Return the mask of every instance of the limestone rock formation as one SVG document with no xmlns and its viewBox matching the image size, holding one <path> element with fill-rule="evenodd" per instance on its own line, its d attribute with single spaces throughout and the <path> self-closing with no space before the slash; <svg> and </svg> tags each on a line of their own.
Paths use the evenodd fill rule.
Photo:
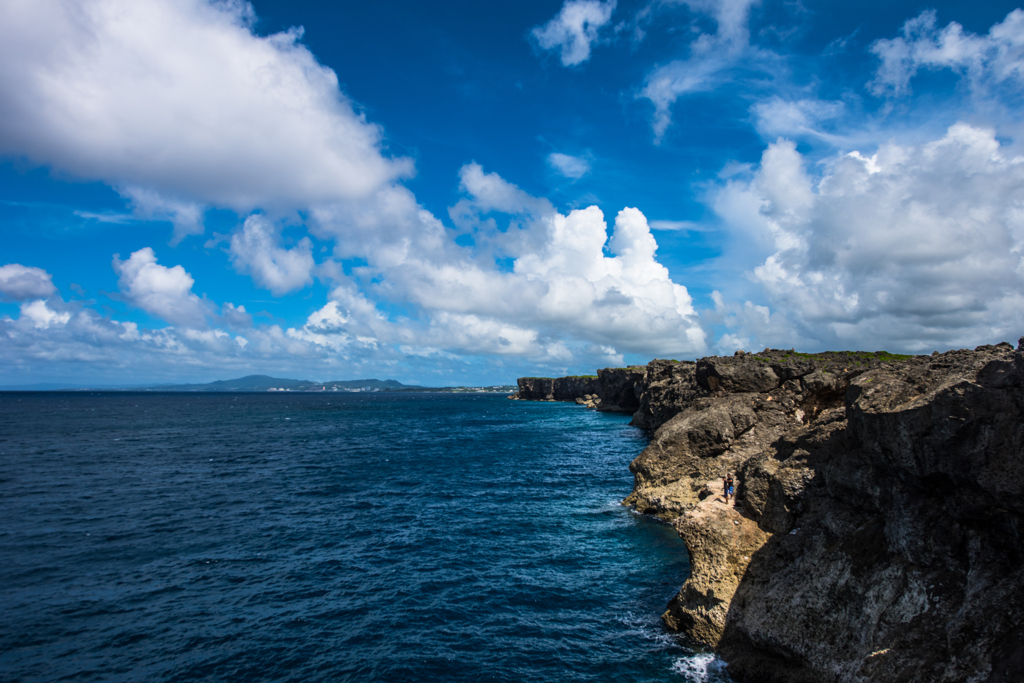
<svg viewBox="0 0 1024 683">
<path fill-rule="evenodd" d="M 634 413 L 639 406 L 640 387 L 644 380 L 646 373 L 646 366 L 630 366 L 623 368 L 610 368 L 598 370 L 598 375 L 600 387 L 600 402 L 596 407 L 600 410 L 618 412 Z"/>
<path fill-rule="evenodd" d="M 664 615 L 664 623 L 720 650 L 736 680 L 744 682 L 1003 682 L 1024 680 L 1024 446 L 1024 360 L 1021 349 L 1002 344 L 926 357 L 901 358 L 885 354 L 802 354 L 780 351 L 698 360 L 688 394 L 683 388 L 685 371 L 666 383 L 665 369 L 647 374 L 652 397 L 674 383 L 680 410 L 657 428 L 648 447 L 631 465 L 637 482 L 625 503 L 674 522 L 691 555 L 691 575 Z M 737 474 L 739 506 L 724 504 L 720 480 L 727 470 Z M 671 410 L 651 397 L 636 422 L 655 425 Z"/>
<path fill-rule="evenodd" d="M 600 388 L 600 384 L 597 376 L 570 376 L 557 378 L 524 377 L 517 380 L 518 392 L 509 398 L 523 400 L 573 401 L 588 394 L 598 395 Z"/>
<path fill-rule="evenodd" d="M 682 408 L 708 393 L 696 381 L 696 363 L 670 360 L 655 360 L 648 364 L 645 376 L 640 385 L 639 404 L 631 423 L 652 432 L 680 412 Z"/>
<path fill-rule="evenodd" d="M 597 376 L 572 376 L 557 378 L 524 377 L 517 380 L 519 390 L 509 398 L 518 400 L 565 401 L 573 401 L 591 408 L 603 411 L 633 413 L 639 406 L 640 389 L 646 374 L 646 366 L 632 366 L 624 368 L 610 368 L 599 370 Z"/>
</svg>

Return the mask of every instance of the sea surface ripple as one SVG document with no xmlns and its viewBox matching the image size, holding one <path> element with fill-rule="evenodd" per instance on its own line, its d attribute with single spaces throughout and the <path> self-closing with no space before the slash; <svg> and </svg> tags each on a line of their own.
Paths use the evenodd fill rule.
<svg viewBox="0 0 1024 683">
<path fill-rule="evenodd" d="M 627 425 L 628 416 L 595 413 L 570 404 L 505 401 L 505 396 L 440 394 L 247 394 L 1 393 L 0 403 L 0 680 L 22 681 L 727 681 L 719 662 L 664 631 L 657 616 L 688 574 L 686 549 L 672 528 L 617 505 L 633 485 L 627 464 L 647 444 L 643 433 Z"/>
</svg>

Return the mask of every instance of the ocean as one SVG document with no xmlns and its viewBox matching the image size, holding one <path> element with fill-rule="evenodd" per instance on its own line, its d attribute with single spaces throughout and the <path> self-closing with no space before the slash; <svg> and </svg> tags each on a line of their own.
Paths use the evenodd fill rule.
<svg viewBox="0 0 1024 683">
<path fill-rule="evenodd" d="M 573 404 L 508 401 L 504 395 L 419 393 L 319 394 L 0 393 L 0 681 L 650 681 L 726 682 L 721 663 L 663 629 L 659 616 L 688 573 L 686 548 L 671 527 L 618 505 L 633 485 L 627 465 L 647 443 L 624 415 L 591 412 Z"/>
</svg>

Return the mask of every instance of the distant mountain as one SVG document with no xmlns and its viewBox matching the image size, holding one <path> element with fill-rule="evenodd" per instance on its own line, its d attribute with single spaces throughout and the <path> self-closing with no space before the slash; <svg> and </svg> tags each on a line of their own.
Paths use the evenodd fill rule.
<svg viewBox="0 0 1024 683">
<path fill-rule="evenodd" d="M 203 384 L 185 384 L 163 385 L 147 388 L 150 390 L 169 391 L 266 391 L 272 388 L 294 389 L 302 387 L 317 385 L 316 382 L 302 380 L 275 378 L 264 375 L 252 375 L 231 380 L 221 380 Z"/>
</svg>

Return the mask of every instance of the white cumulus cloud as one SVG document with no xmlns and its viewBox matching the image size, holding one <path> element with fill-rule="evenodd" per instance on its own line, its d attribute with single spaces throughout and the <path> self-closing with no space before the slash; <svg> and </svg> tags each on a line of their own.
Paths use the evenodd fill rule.
<svg viewBox="0 0 1024 683">
<path fill-rule="evenodd" d="M 276 297 L 303 288 L 312 282 L 312 271 L 315 265 L 312 253 L 312 242 L 305 236 L 291 249 L 279 247 L 280 237 L 279 232 L 267 218 L 261 215 L 252 215 L 247 218 L 242 228 L 231 236 L 229 251 L 234 266 L 240 273 L 250 273 L 257 285 L 271 291 Z"/>
<path fill-rule="evenodd" d="M 247 312 L 244 305 L 235 306 L 233 303 L 227 302 L 223 304 L 221 314 L 221 320 L 229 327 L 237 329 L 243 329 L 252 327 L 253 323 L 252 315 Z"/>
<path fill-rule="evenodd" d="M 562 65 L 567 67 L 579 65 L 590 58 L 591 46 L 598 38 L 599 30 L 609 22 L 616 5 L 616 0 L 610 0 L 603 2 L 596 0 L 566 0 L 558 14 L 544 25 L 534 28 L 531 33 L 539 46 L 545 50 L 559 51 Z"/>
<path fill-rule="evenodd" d="M 451 211 L 459 226 L 473 235 L 474 245 L 463 247 L 454 242 L 441 222 L 405 196 L 402 221 L 395 218 L 395 196 L 375 210 L 367 208 L 354 217 L 347 213 L 321 214 L 319 232 L 338 235 L 338 250 L 351 249 L 351 242 L 340 239 L 353 221 L 378 222 L 385 231 L 402 224 L 402 237 L 375 244 L 363 243 L 359 252 L 369 264 L 355 272 L 370 299 L 411 304 L 420 314 L 420 321 L 388 323 L 369 305 L 359 314 L 346 313 L 345 333 L 368 335 L 391 343 L 416 344 L 460 352 L 557 358 L 587 347 L 613 349 L 608 353 L 665 354 L 686 355 L 705 350 L 705 337 L 686 288 L 673 282 L 666 268 L 656 261 L 657 244 L 642 213 L 634 208 L 618 212 L 611 237 L 602 212 L 596 206 L 561 214 L 546 200 L 537 198 L 474 163 L 462 168 L 462 188 L 466 195 Z M 345 286 L 347 311 L 354 302 Z"/>
<path fill-rule="evenodd" d="M 45 299 L 57 291 L 52 282 L 52 275 L 40 268 L 11 263 L 0 267 L 0 295 L 16 301 L 21 301 L 29 299 Z"/>
<path fill-rule="evenodd" d="M 920 350 L 941 346 L 972 345 L 996 339 L 1016 339 L 1024 328 L 1024 158 L 1007 156 L 993 131 L 961 123 L 951 127 L 941 139 L 918 145 L 883 144 L 870 156 L 857 152 L 835 158 L 829 172 L 817 181 L 809 175 L 794 143 L 782 139 L 768 147 L 752 180 L 730 182 L 716 198 L 715 208 L 736 239 L 731 257 L 748 264 L 748 274 L 774 307 L 791 321 L 794 338 L 814 339 L 826 347 L 894 348 Z M 784 321 L 774 322 L 775 336 Z"/>
<path fill-rule="evenodd" d="M 40 300 L 23 303 L 20 307 L 20 312 L 22 319 L 30 321 L 36 329 L 46 329 L 52 326 L 62 326 L 67 324 L 71 317 L 70 312 L 54 310 L 48 306 L 46 301 Z"/>
<path fill-rule="evenodd" d="M 119 278 L 119 288 L 128 303 L 174 325 L 192 328 L 206 327 L 206 317 L 210 314 L 209 305 L 191 291 L 194 280 L 180 264 L 169 268 L 158 264 L 152 248 L 147 247 L 132 253 L 128 259 L 123 261 L 115 255 L 112 265 Z"/>
<path fill-rule="evenodd" d="M 256 208 L 290 210 L 317 203 L 363 197 L 412 172 L 411 161 L 381 155 L 382 129 L 366 120 L 339 89 L 338 78 L 300 43 L 301 28 L 263 37 L 252 32 L 253 8 L 242 0 L 15 0 L 0 4 L 0 153 L 17 155 L 80 177 L 104 181 L 119 189 L 144 214 L 165 215 L 176 223 L 176 238 L 200 231 L 201 207 L 211 205 L 247 213 Z"/>
</svg>

